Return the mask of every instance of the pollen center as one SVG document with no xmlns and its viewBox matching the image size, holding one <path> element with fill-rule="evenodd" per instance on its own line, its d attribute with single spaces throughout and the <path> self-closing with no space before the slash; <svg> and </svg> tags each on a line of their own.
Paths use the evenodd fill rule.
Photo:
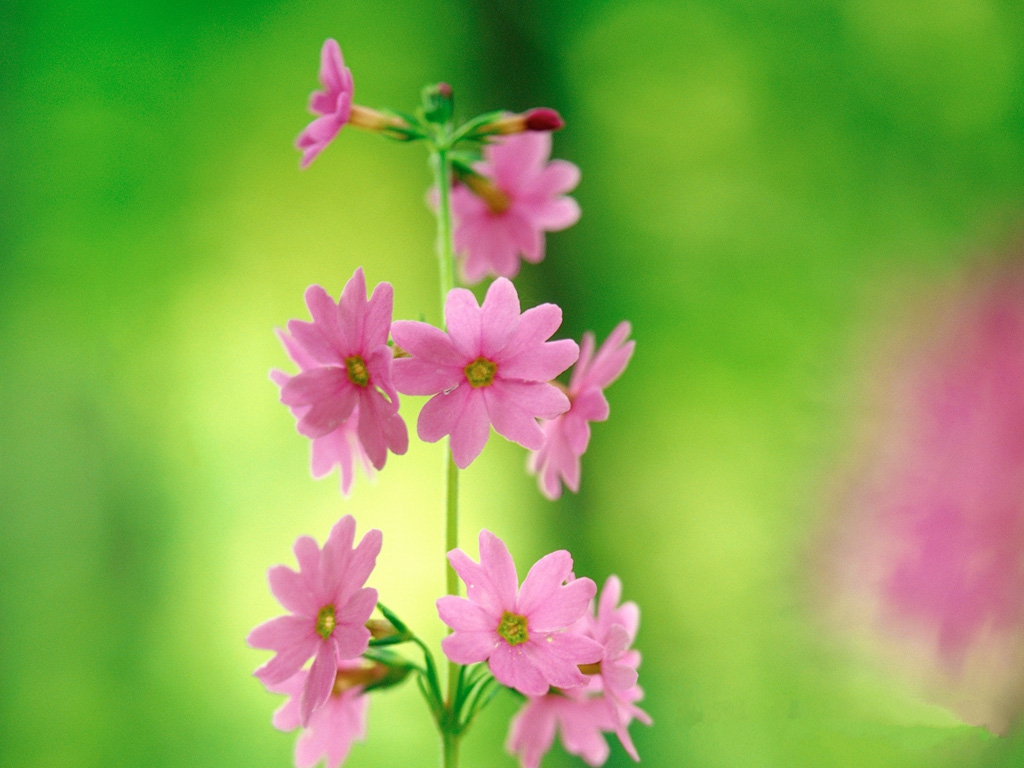
<svg viewBox="0 0 1024 768">
<path fill-rule="evenodd" d="M 319 610 L 316 625 L 316 632 L 325 640 L 329 638 L 336 626 L 335 609 L 333 605 L 326 605 Z"/>
<path fill-rule="evenodd" d="M 493 383 L 497 368 L 495 363 L 481 356 L 464 367 L 464 373 L 468 382 L 473 388 L 477 388 L 489 386 Z"/>
<path fill-rule="evenodd" d="M 358 355 L 353 355 L 345 359 L 347 374 L 351 382 L 360 387 L 367 387 L 369 378 L 365 363 L 362 357 Z"/>
<path fill-rule="evenodd" d="M 497 629 L 498 634 L 513 646 L 529 641 L 527 616 L 514 614 L 506 611 L 503 614 Z"/>
</svg>

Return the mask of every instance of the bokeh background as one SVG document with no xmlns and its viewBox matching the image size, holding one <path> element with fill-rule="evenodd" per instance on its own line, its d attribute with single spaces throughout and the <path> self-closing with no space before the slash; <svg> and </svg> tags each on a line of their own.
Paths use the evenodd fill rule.
<svg viewBox="0 0 1024 768">
<path fill-rule="evenodd" d="M 336 295 L 356 266 L 395 286 L 396 317 L 438 319 L 432 220 L 423 202 L 429 176 L 423 151 L 349 129 L 303 174 L 294 148 L 325 36 L 340 40 L 361 104 L 411 110 L 424 83 L 450 81 L 463 118 L 493 108 L 557 107 L 569 124 L 555 139 L 555 154 L 582 166 L 580 224 L 548 238 L 548 258 L 517 280 L 526 305 L 555 300 L 565 309 L 564 336 L 606 335 L 621 318 L 632 320 L 638 350 L 628 371 L 609 391 L 612 419 L 595 427 L 580 494 L 549 504 L 523 470 L 525 451 L 496 437 L 463 477 L 462 545 L 475 555 L 477 530 L 486 526 L 507 540 L 522 569 L 553 548 L 571 549 L 580 575 L 618 574 L 643 611 L 641 679 L 655 726 L 631 729 L 645 765 L 664 766 L 1017 766 L 1024 760 L 1020 731 L 998 739 L 918 697 L 897 678 L 846 651 L 819 621 L 808 566 L 856 450 L 876 359 L 928 298 L 1014 246 L 1024 229 L 1024 6 L 1014 0 L 827 0 L 288 2 L 280 0 L 8 0 L 0 10 L 0 434 L 0 764 L 7 766 L 290 766 L 293 737 L 269 726 L 278 702 L 250 674 L 268 655 L 245 647 L 248 629 L 280 612 L 265 584 L 267 566 L 293 562 L 290 545 L 302 533 L 322 539 L 342 513 L 384 531 L 384 549 L 370 584 L 433 644 L 443 635 L 432 601 L 443 592 L 442 445 L 417 444 L 343 501 L 336 479 L 311 480 L 307 446 L 266 375 L 270 367 L 290 367 L 272 329 L 306 313 L 301 292 L 316 281 Z M 414 685 L 373 698 L 368 741 L 353 748 L 349 766 L 432 765 L 438 747 Z M 516 701 L 501 695 L 465 739 L 466 766 L 515 766 L 500 746 Z M 580 765 L 555 747 L 544 766 Z M 410 425 L 423 399 L 403 401 Z M 609 766 L 631 764 L 615 743 Z"/>
</svg>

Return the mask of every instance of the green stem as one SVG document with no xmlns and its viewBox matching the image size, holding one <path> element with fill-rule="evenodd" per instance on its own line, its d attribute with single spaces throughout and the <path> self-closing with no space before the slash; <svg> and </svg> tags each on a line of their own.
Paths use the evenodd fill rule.
<svg viewBox="0 0 1024 768">
<path fill-rule="evenodd" d="M 458 768 L 459 762 L 459 735 L 451 732 L 446 731 L 442 734 L 443 744 L 443 768 Z"/>
<path fill-rule="evenodd" d="M 454 287 L 454 260 L 450 190 L 451 164 L 447 147 L 436 147 L 432 157 L 432 165 L 435 183 L 438 189 L 437 236 L 436 247 L 439 265 L 442 317 L 442 328 L 444 328 L 444 309 L 449 291 Z M 445 768 L 455 768 L 458 764 L 459 736 L 454 708 L 458 694 L 459 674 L 459 665 L 449 661 L 448 668 L 448 685 L 446 707 L 451 720 L 442 730 L 443 750 L 443 764 Z M 455 464 L 449 447 L 446 459 L 446 552 L 458 547 L 458 468 Z M 459 593 L 458 576 L 446 559 L 446 595 L 455 595 Z"/>
</svg>

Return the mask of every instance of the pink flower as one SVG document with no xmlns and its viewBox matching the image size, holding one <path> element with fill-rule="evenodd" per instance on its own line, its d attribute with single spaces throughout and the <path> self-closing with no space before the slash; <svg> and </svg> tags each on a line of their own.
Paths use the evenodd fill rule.
<svg viewBox="0 0 1024 768">
<path fill-rule="evenodd" d="M 899 350 L 898 359 L 884 389 L 878 429 L 843 502 L 845 517 L 837 522 L 831 544 L 822 554 L 824 583 L 833 583 L 829 599 L 839 632 L 872 649 L 927 699 L 947 706 L 966 722 L 1004 733 L 1023 711 L 1024 656 L 1019 652 L 1024 643 L 1024 408 L 1024 273 L 1002 270 L 965 289 L 951 301 L 945 299 L 924 318 L 912 344 Z"/>
<path fill-rule="evenodd" d="M 581 211 L 575 200 L 564 195 L 579 183 L 579 170 L 574 164 L 561 160 L 547 162 L 551 149 L 551 134 L 546 132 L 525 132 L 496 140 L 483 148 L 484 161 L 474 164 L 474 170 L 482 176 L 464 179 L 465 184 L 453 187 L 451 201 L 455 219 L 454 242 L 456 252 L 462 256 L 462 273 L 467 282 L 474 283 L 491 274 L 513 278 L 519 271 L 521 256 L 533 264 L 544 258 L 544 232 L 564 229 L 577 222 Z M 471 191 L 477 179 L 489 186 Z"/>
<path fill-rule="evenodd" d="M 339 44 L 333 39 L 327 39 L 322 46 L 319 79 L 324 89 L 311 93 L 308 110 L 318 116 L 303 130 L 296 140 L 295 145 L 303 154 L 300 163 L 300 168 L 306 168 L 333 139 L 350 118 L 354 88 L 351 71 L 344 64 Z"/>
<path fill-rule="evenodd" d="M 626 340 L 630 333 L 630 324 L 624 320 L 614 330 L 594 356 L 595 337 L 591 332 L 584 334 L 579 359 L 573 370 L 567 393 L 571 405 L 568 411 L 541 425 L 545 435 L 544 443 L 540 449 L 531 453 L 528 462 L 529 471 L 537 474 L 540 491 L 549 499 L 557 499 L 562 493 L 562 480 L 574 492 L 578 492 L 581 469 L 580 458 L 587 448 L 590 436 L 589 422 L 606 420 L 610 409 L 602 392 L 623 372 L 633 353 L 635 342 Z"/>
<path fill-rule="evenodd" d="M 487 661 L 491 672 L 498 681 L 527 695 L 543 695 L 550 685 L 566 688 L 587 684 L 577 665 L 598 662 L 603 650 L 598 642 L 566 629 L 587 611 L 587 605 L 597 590 L 591 579 L 572 577 L 572 557 L 564 549 L 547 555 L 532 567 L 520 590 L 514 563 L 504 543 L 488 530 L 482 530 L 479 536 L 480 563 L 473 562 L 460 548 L 448 553 L 449 562 L 466 584 L 468 599 L 448 595 L 437 601 L 440 618 L 455 631 L 442 641 L 442 649 L 450 660 L 460 665 Z"/>
<path fill-rule="evenodd" d="M 529 699 L 512 720 L 506 748 L 511 754 L 518 754 L 522 768 L 537 768 L 553 744 L 556 729 L 560 730 L 563 745 L 568 753 L 579 756 L 590 766 L 601 766 L 607 760 L 610 750 L 602 733 L 616 729 L 616 718 L 613 710 L 600 698 L 589 698 L 579 688 L 563 692 L 557 692 Z"/>
<path fill-rule="evenodd" d="M 384 466 L 388 450 L 400 455 L 407 451 L 408 437 L 404 422 L 398 414 L 398 397 L 391 380 L 392 353 L 387 343 L 392 311 L 392 289 L 389 283 L 378 284 L 367 302 L 365 279 L 360 267 L 346 285 L 337 306 L 321 286 L 311 286 L 304 296 L 314 322 L 288 321 L 289 334 L 279 333 L 288 353 L 302 371 L 292 378 L 280 372 L 272 372 L 272 378 L 281 388 L 281 401 L 290 407 L 298 419 L 297 431 L 313 440 L 313 473 L 322 477 L 334 463 L 341 464 L 345 491 L 351 483 L 351 467 L 356 457 L 366 456 L 377 470 Z"/>
<path fill-rule="evenodd" d="M 328 768 L 337 768 L 344 762 L 353 743 L 366 738 L 366 723 L 369 697 L 364 694 L 362 685 L 350 685 L 345 673 L 351 671 L 359 673 L 364 666 L 359 661 L 339 661 L 337 675 L 326 703 L 312 714 L 304 731 L 295 744 L 295 764 L 297 768 L 311 768 L 326 758 Z M 281 731 L 291 731 L 301 726 L 300 700 L 309 672 L 303 669 L 279 685 L 267 687 L 273 692 L 291 696 L 274 714 L 273 725 Z"/>
<path fill-rule="evenodd" d="M 456 465 L 464 469 L 479 455 L 488 439 L 491 425 L 503 436 L 530 449 L 540 449 L 545 437 L 535 418 L 552 418 L 567 409 L 570 402 L 560 390 L 548 382 L 577 360 L 578 348 L 573 340 L 546 341 L 561 324 L 561 310 L 553 304 L 543 304 L 520 314 L 519 298 L 512 283 L 501 277 L 490 285 L 482 306 L 478 306 L 471 291 L 456 288 L 448 293 L 445 311 L 448 333 L 421 322 L 396 321 L 391 328 L 395 342 L 412 356 L 394 360 L 396 386 L 405 395 L 434 395 L 421 410 L 417 426 L 419 437 L 429 443 L 451 434 L 451 450 Z"/>
<path fill-rule="evenodd" d="M 621 583 L 617 576 L 610 576 L 604 586 L 595 613 L 592 608 L 578 619 L 570 629 L 593 639 L 602 645 L 603 652 L 601 661 L 580 667 L 591 676 L 583 686 L 551 692 L 542 697 L 531 697 L 513 720 L 507 744 L 507 750 L 519 754 L 523 768 L 535 768 L 553 743 L 556 726 L 560 726 L 563 744 L 569 753 L 579 755 L 591 766 L 602 765 L 610 754 L 602 732 L 614 732 L 629 755 L 638 762 L 639 757 L 628 732 L 628 726 L 634 718 L 649 725 L 652 721 L 648 714 L 634 704 L 644 697 L 637 683 L 637 669 L 640 663 L 640 654 L 630 648 L 639 626 L 639 610 L 633 601 L 618 605 L 621 594 Z"/>
<path fill-rule="evenodd" d="M 255 675 L 268 687 L 278 685 L 297 673 L 311 656 L 316 656 L 303 689 L 300 708 L 301 722 L 308 725 L 312 713 L 326 702 L 331 692 L 339 662 L 359 657 L 367 648 L 370 634 L 365 625 L 376 605 L 377 591 L 363 586 L 373 568 L 381 546 L 382 535 L 379 530 L 370 530 L 353 550 L 355 520 L 347 514 L 332 529 L 322 551 L 311 537 L 300 537 L 293 547 L 300 569 L 298 573 L 284 566 L 274 566 L 267 573 L 273 595 L 292 615 L 278 617 L 258 626 L 249 634 L 247 641 L 250 647 L 275 650 L 277 655 L 256 670 Z"/>
<path fill-rule="evenodd" d="M 319 479 L 329 474 L 335 464 L 339 466 L 341 475 L 341 488 L 343 495 L 348 496 L 354 479 L 354 467 L 357 459 L 367 475 L 373 477 L 374 470 L 358 438 L 358 420 L 359 410 L 357 405 L 349 417 L 334 431 L 320 437 L 313 438 L 311 442 L 311 470 L 313 477 Z M 277 332 L 289 355 L 299 366 L 302 371 L 318 366 L 316 362 L 300 348 L 287 333 Z M 282 388 L 291 377 L 279 370 L 270 371 L 270 379 Z M 308 406 L 290 408 L 293 415 L 300 421 L 308 410 Z"/>
</svg>

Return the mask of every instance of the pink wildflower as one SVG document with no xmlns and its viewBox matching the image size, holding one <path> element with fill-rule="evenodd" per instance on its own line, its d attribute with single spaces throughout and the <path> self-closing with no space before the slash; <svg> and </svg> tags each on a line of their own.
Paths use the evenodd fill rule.
<svg viewBox="0 0 1024 768">
<path fill-rule="evenodd" d="M 639 757 L 628 732 L 628 726 L 634 718 L 649 725 L 652 721 L 648 714 L 634 704 L 644 697 L 637 683 L 637 669 L 640 663 L 640 654 L 630 648 L 639 626 L 639 609 L 633 601 L 618 605 L 621 594 L 621 583 L 617 576 L 610 576 L 604 586 L 595 613 L 592 606 L 570 629 L 593 639 L 602 645 L 603 651 L 601 661 L 580 667 L 590 676 L 583 686 L 555 691 L 540 697 L 531 697 L 513 720 L 507 744 L 507 750 L 519 754 L 523 768 L 535 768 L 553 743 L 556 726 L 561 726 L 562 740 L 567 752 L 581 756 L 591 766 L 602 765 L 610 754 L 602 732 L 614 732 L 629 755 L 637 762 Z"/>
<path fill-rule="evenodd" d="M 533 264 L 544 258 L 544 232 L 564 229 L 577 222 L 581 211 L 575 200 L 564 195 L 579 183 L 579 169 L 574 164 L 561 160 L 547 162 L 551 149 L 551 134 L 546 132 L 528 132 L 508 136 L 484 147 L 483 161 L 474 165 L 474 170 L 481 176 L 463 180 L 467 183 L 453 187 L 451 201 L 455 219 L 454 242 L 456 252 L 463 257 L 461 268 L 466 282 L 474 283 L 491 274 L 512 278 L 519 272 L 520 255 Z M 471 192 L 477 178 L 486 185 Z"/>
<path fill-rule="evenodd" d="M 341 488 L 343 495 L 348 496 L 354 479 L 354 467 L 357 460 L 367 475 L 373 477 L 374 470 L 358 438 L 358 419 L 359 409 L 357 405 L 349 417 L 334 431 L 311 440 L 311 472 L 314 478 L 321 478 L 329 474 L 335 464 L 339 466 L 341 477 Z M 317 363 L 286 333 L 279 330 L 278 334 L 289 355 L 302 371 L 317 367 Z M 270 379 L 281 388 L 291 377 L 279 370 L 270 371 Z M 309 411 L 309 406 L 289 408 L 298 421 Z"/>
<path fill-rule="evenodd" d="M 437 601 L 440 618 L 455 631 L 442 641 L 442 649 L 450 660 L 460 665 L 487 661 L 492 674 L 502 684 L 533 696 L 544 694 L 550 685 L 567 688 L 586 684 L 587 679 L 577 665 L 598 662 L 603 652 L 600 643 L 566 629 L 583 614 L 597 587 L 591 579 L 572 577 L 572 557 L 564 549 L 547 555 L 531 568 L 520 590 L 514 562 L 504 543 L 488 530 L 482 530 L 479 536 L 480 563 L 473 562 L 460 548 L 447 553 L 450 563 L 467 586 L 467 598 L 446 595 Z"/>
<path fill-rule="evenodd" d="M 278 685 L 297 673 L 311 656 L 316 656 L 303 689 L 300 708 L 301 722 L 308 725 L 312 713 L 326 702 L 331 692 L 339 661 L 357 658 L 367 649 L 370 633 L 365 625 L 376 605 L 377 593 L 375 589 L 362 587 L 374 566 L 381 546 L 382 533 L 375 529 L 368 532 L 353 550 L 355 520 L 347 514 L 332 529 L 322 551 L 312 538 L 303 536 L 296 541 L 293 549 L 301 570 L 297 573 L 286 566 L 274 566 L 267 573 L 273 595 L 292 615 L 278 617 L 258 626 L 248 635 L 247 642 L 252 647 L 277 651 L 273 658 L 256 670 L 255 675 L 268 687 Z"/>
<path fill-rule="evenodd" d="M 590 436 L 589 422 L 606 420 L 609 413 L 609 406 L 603 392 L 623 372 L 633 353 L 635 342 L 626 340 L 630 333 L 630 324 L 624 320 L 613 331 L 594 356 L 595 337 L 592 333 L 584 333 L 579 359 L 573 370 L 567 392 L 571 409 L 551 420 L 541 423 L 545 436 L 543 447 L 529 455 L 528 470 L 537 474 L 539 488 L 546 497 L 553 500 L 561 496 L 563 482 L 574 492 L 578 492 L 581 469 L 580 458 L 587 448 Z"/>
<path fill-rule="evenodd" d="M 883 418 L 869 450 L 867 462 L 845 500 L 845 518 L 838 523 L 832 544 L 823 554 L 825 575 L 834 577 L 835 594 L 829 596 L 841 633 L 865 641 L 928 699 L 946 705 L 967 722 L 1003 733 L 1024 709 L 1024 659 L 1019 652 L 1024 642 L 1024 405 L 1024 274 L 1001 272 L 937 308 L 938 321 L 928 315 L 921 338 L 898 355 L 897 371 L 886 388 Z"/>
<path fill-rule="evenodd" d="M 328 768 L 337 768 L 344 762 L 353 743 L 365 739 L 369 697 L 363 693 L 363 685 L 352 685 L 349 673 L 360 674 L 364 665 L 358 661 L 339 661 L 337 673 L 329 696 L 325 704 L 313 713 L 295 746 L 295 764 L 297 768 L 311 768 L 325 758 Z M 300 699 L 309 674 L 308 670 L 302 670 L 280 684 L 267 687 L 273 692 L 291 696 L 273 715 L 273 725 L 280 730 L 289 731 L 301 727 Z"/>
<path fill-rule="evenodd" d="M 391 380 L 392 353 L 387 343 L 392 311 L 392 289 L 389 283 L 378 284 L 368 302 L 363 271 L 359 267 L 346 285 L 337 306 L 321 286 L 311 286 L 304 296 L 314 322 L 288 321 L 289 334 L 279 334 L 288 352 L 302 371 L 292 378 L 280 372 L 271 373 L 273 380 L 281 386 L 281 401 L 290 407 L 298 419 L 297 430 L 314 441 L 313 456 L 313 475 L 323 476 L 335 462 L 342 466 L 343 490 L 351 485 L 351 467 L 356 457 L 366 456 L 377 470 L 384 466 L 388 450 L 400 455 L 407 451 L 408 437 L 404 422 L 398 414 L 398 397 Z"/>
<path fill-rule="evenodd" d="M 423 407 L 416 426 L 420 438 L 430 443 L 450 434 L 453 459 L 459 468 L 465 468 L 479 455 L 488 439 L 491 424 L 499 434 L 530 449 L 540 449 L 545 437 L 535 418 L 552 418 L 567 409 L 570 403 L 564 394 L 548 382 L 572 364 L 578 356 L 578 345 L 570 340 L 546 341 L 561 323 L 561 310 L 554 304 L 543 304 L 520 314 L 519 298 L 512 283 L 501 277 L 490 286 L 481 307 L 470 291 L 456 288 L 448 293 L 445 311 L 448 333 L 421 322 L 396 321 L 391 328 L 395 342 L 412 356 L 394 360 L 395 383 L 404 395 L 434 395 Z"/>
<path fill-rule="evenodd" d="M 616 723 L 615 712 L 600 698 L 589 698 L 578 688 L 530 698 L 512 720 L 506 748 L 511 754 L 518 754 L 522 768 L 538 768 L 544 755 L 549 751 L 554 741 L 556 729 L 560 730 L 563 745 L 568 753 L 579 756 L 590 766 L 601 766 L 607 760 L 610 750 L 602 732 L 614 730 Z"/>
<path fill-rule="evenodd" d="M 345 66 L 339 44 L 333 39 L 327 39 L 322 46 L 319 79 L 324 89 L 311 93 L 308 110 L 318 116 L 303 130 L 296 140 L 295 145 L 303 154 L 299 167 L 307 168 L 321 151 L 333 140 L 340 130 L 350 119 L 354 86 L 351 71 Z"/>
</svg>

